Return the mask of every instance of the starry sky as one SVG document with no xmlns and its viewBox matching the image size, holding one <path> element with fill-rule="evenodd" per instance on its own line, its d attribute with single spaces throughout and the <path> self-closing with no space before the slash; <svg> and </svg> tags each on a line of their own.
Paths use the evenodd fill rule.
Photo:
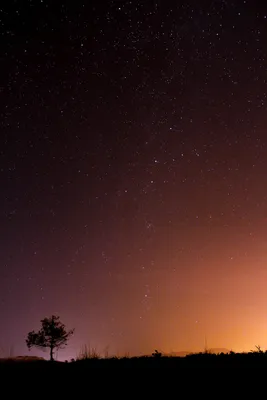
<svg viewBox="0 0 267 400">
<path fill-rule="evenodd" d="M 267 327 L 267 189 L 266 182 L 267 160 L 267 6 L 258 1 L 199 0 L 133 0 L 56 2 L 47 0 L 9 1 L 1 4 L 0 15 L 0 183 L 0 314 L 2 319 L 0 339 L 1 356 L 28 354 L 24 338 L 30 330 L 39 328 L 41 318 L 57 313 L 68 327 L 77 330 L 62 358 L 74 357 L 82 345 L 89 344 L 100 352 L 107 347 L 112 354 L 148 354 L 156 348 L 164 351 L 203 350 L 206 336 L 208 347 L 224 347 L 238 351 L 249 350 L 258 344 L 265 348 Z"/>
</svg>

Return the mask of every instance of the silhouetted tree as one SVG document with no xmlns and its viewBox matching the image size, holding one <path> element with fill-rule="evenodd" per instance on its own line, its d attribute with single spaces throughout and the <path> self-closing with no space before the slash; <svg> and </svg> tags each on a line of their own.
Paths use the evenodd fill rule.
<svg viewBox="0 0 267 400">
<path fill-rule="evenodd" d="M 54 350 L 64 348 L 67 344 L 67 342 L 72 334 L 74 333 L 74 329 L 67 331 L 64 324 L 61 323 L 58 316 L 52 315 L 51 317 L 41 320 L 42 328 L 37 332 L 33 331 L 29 332 L 26 341 L 27 346 L 30 351 L 31 347 L 48 348 L 50 349 L 50 360 L 53 361 Z"/>
</svg>

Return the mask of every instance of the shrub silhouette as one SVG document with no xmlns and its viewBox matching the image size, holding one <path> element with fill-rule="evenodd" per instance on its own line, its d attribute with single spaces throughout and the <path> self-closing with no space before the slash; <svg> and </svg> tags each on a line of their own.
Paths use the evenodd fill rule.
<svg viewBox="0 0 267 400">
<path fill-rule="evenodd" d="M 65 325 L 61 323 L 58 316 L 52 315 L 51 317 L 41 320 L 42 328 L 37 332 L 33 331 L 29 332 L 26 341 L 27 346 L 29 350 L 33 347 L 46 348 L 50 348 L 50 361 L 54 361 L 54 350 L 64 348 L 67 344 L 67 342 L 74 332 L 74 329 L 67 331 Z"/>
<path fill-rule="evenodd" d="M 160 358 L 162 355 L 162 353 L 157 350 L 154 351 L 156 352 L 152 353 L 152 356 L 155 358 Z"/>
</svg>

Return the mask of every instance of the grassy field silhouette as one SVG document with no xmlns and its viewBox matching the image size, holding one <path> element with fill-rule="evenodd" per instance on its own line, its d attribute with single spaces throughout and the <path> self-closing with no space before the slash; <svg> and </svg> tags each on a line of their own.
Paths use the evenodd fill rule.
<svg viewBox="0 0 267 400">
<path fill-rule="evenodd" d="M 61 370 L 75 372 L 92 368 L 176 368 L 180 369 L 197 368 L 242 368 L 253 367 L 267 368 L 267 352 L 259 351 L 252 351 L 248 353 L 239 353 L 231 352 L 227 354 L 223 353 L 219 354 L 212 354 L 208 352 L 190 354 L 184 357 L 168 356 L 164 356 L 157 351 L 150 356 L 132 357 L 113 357 L 105 358 L 93 357 L 73 360 L 69 362 L 64 362 L 28 359 L 23 357 L 16 359 L 4 359 L 0 360 L 0 368 L 11 371 L 32 370 Z"/>
</svg>

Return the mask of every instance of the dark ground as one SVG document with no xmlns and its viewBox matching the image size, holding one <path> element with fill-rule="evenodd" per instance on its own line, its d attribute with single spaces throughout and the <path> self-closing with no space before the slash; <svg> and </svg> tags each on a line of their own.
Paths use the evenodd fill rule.
<svg viewBox="0 0 267 400">
<path fill-rule="evenodd" d="M 14 360 L 0 362 L 0 371 L 31 371 L 33 370 L 72 372 L 72 373 L 85 371 L 88 369 L 111 368 L 109 369 L 120 368 L 171 368 L 175 369 L 206 368 L 233 368 L 237 369 L 248 368 L 267 368 L 267 352 L 257 353 L 259 352 L 252 352 L 250 353 L 243 353 L 221 354 L 220 355 L 203 353 L 190 355 L 185 357 L 165 357 L 161 356 L 151 357 L 114 358 L 102 359 L 88 359 L 70 362 L 29 361 L 12 361 Z"/>
</svg>

